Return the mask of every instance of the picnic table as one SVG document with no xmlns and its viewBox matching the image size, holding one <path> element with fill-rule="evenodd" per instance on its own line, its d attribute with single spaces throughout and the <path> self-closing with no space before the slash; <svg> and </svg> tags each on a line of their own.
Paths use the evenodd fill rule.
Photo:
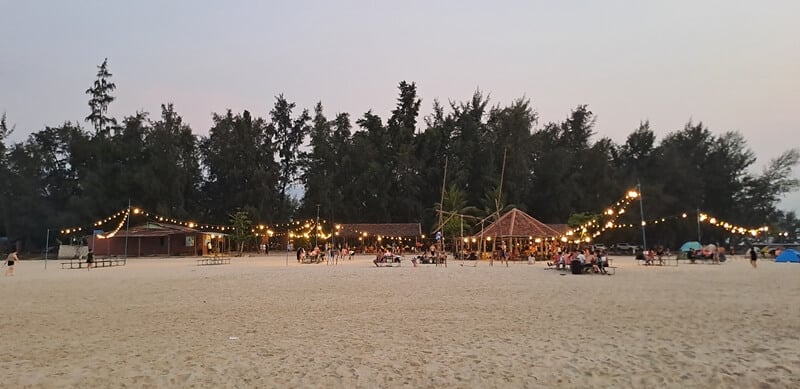
<svg viewBox="0 0 800 389">
<path fill-rule="evenodd" d="M 231 263 L 231 259 L 226 257 L 209 257 L 207 258 L 201 258 L 197 260 L 197 264 L 198 266 L 209 265 L 218 265 L 229 264 Z"/>
<path fill-rule="evenodd" d="M 126 258 L 105 257 L 107 258 L 101 258 L 93 260 L 93 268 L 104 267 L 121 266 L 126 265 Z M 86 268 L 87 264 L 86 260 L 78 259 L 72 259 L 68 261 L 61 262 L 61 269 L 77 269 Z"/>
<path fill-rule="evenodd" d="M 322 262 L 324 258 L 324 254 L 315 255 L 313 254 L 305 254 L 305 255 L 301 257 L 301 263 L 304 264 L 309 263 L 307 264 L 316 263 L 320 263 Z"/>
</svg>

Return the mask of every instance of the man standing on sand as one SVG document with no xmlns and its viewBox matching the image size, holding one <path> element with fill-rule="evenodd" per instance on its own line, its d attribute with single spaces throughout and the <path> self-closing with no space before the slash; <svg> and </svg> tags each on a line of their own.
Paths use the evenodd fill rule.
<svg viewBox="0 0 800 389">
<path fill-rule="evenodd" d="M 755 248 L 751 246 L 749 252 L 750 258 L 750 262 L 753 268 L 756 268 L 757 266 L 757 253 Z"/>
<path fill-rule="evenodd" d="M 94 262 L 93 253 L 92 249 L 89 249 L 86 257 L 87 269 L 87 271 L 90 270 Z"/>
</svg>

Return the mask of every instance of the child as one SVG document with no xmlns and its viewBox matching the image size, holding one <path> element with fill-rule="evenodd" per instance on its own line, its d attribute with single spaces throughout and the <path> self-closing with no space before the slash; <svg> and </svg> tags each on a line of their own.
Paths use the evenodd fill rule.
<svg viewBox="0 0 800 389">
<path fill-rule="evenodd" d="M 10 253 L 9 253 L 6 259 L 7 263 L 7 269 L 5 273 L 5 276 L 13 276 L 14 274 L 14 267 L 16 262 L 19 261 L 16 250 L 14 250 Z"/>
</svg>

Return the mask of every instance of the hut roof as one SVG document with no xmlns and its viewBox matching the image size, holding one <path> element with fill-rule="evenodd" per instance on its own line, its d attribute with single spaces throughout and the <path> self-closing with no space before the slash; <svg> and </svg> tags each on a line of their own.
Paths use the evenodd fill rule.
<svg viewBox="0 0 800 389">
<path fill-rule="evenodd" d="M 200 233 L 200 231 L 190 228 L 184 226 L 151 222 L 145 224 L 132 227 L 127 231 L 123 230 L 118 231 L 114 236 L 114 238 L 125 237 L 159 237 L 180 234 L 185 234 Z"/>
<path fill-rule="evenodd" d="M 526 237 L 541 238 L 552 237 L 561 235 L 560 232 L 543 223 L 524 212 L 515 208 L 502 216 L 496 221 L 479 232 L 477 235 L 496 237 Z"/>
<path fill-rule="evenodd" d="M 383 224 L 342 224 L 339 230 L 340 236 L 349 237 L 354 237 L 362 235 L 366 233 L 370 236 L 379 235 L 377 236 L 400 237 L 413 237 L 421 235 L 421 227 L 419 223 L 387 223 Z"/>
</svg>

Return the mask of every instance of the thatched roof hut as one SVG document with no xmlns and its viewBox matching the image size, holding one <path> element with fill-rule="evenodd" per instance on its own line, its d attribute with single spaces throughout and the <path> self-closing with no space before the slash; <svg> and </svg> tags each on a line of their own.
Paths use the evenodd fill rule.
<svg viewBox="0 0 800 389">
<path fill-rule="evenodd" d="M 517 237 L 518 238 L 546 238 L 559 236 L 563 234 L 520 210 L 515 208 L 502 216 L 496 221 L 491 224 L 475 235 L 476 236 L 503 238 Z"/>
</svg>

